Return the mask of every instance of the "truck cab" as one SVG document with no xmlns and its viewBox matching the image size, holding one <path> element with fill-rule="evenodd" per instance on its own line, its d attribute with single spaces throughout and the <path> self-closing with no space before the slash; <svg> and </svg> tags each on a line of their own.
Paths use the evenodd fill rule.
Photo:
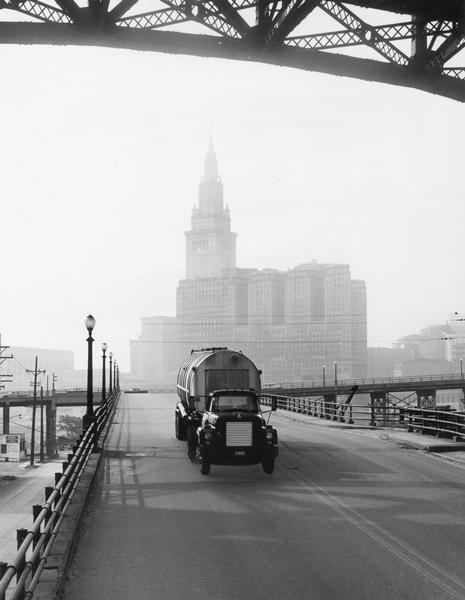
<svg viewBox="0 0 465 600">
<path fill-rule="evenodd" d="M 273 473 L 275 460 L 278 454 L 278 442 L 276 429 L 267 424 L 265 417 L 261 410 L 258 396 L 254 390 L 224 390 L 212 391 L 206 402 L 206 409 L 194 418 L 188 432 L 188 453 L 192 460 L 199 458 L 201 466 L 201 474 L 208 474 L 212 464 L 227 465 L 248 465 L 261 463 L 264 471 L 269 474 Z M 272 405 L 271 409 L 276 411 L 276 406 Z"/>
</svg>

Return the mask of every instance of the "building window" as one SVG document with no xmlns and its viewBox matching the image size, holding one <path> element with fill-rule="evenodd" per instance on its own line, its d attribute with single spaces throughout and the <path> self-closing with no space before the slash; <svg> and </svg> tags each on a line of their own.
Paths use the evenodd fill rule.
<svg viewBox="0 0 465 600">
<path fill-rule="evenodd" d="M 199 240 L 193 242 L 193 250 L 196 251 L 208 250 L 209 245 L 209 241 L 207 240 Z"/>
</svg>

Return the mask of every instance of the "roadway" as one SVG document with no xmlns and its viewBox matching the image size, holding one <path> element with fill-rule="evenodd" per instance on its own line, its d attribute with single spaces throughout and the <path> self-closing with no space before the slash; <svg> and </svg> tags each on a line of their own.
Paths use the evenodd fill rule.
<svg viewBox="0 0 465 600">
<path fill-rule="evenodd" d="M 58 460 L 46 463 L 36 463 L 36 468 L 28 469 L 28 462 L 24 461 L 20 463 L 7 462 L 0 462 L 0 561 L 10 563 L 14 560 L 17 548 L 16 530 L 20 528 L 29 528 L 32 524 L 32 505 L 37 504 L 42 505 L 45 501 L 45 487 L 54 486 L 54 472 L 61 472 L 62 465 Z"/>
<path fill-rule="evenodd" d="M 292 415 L 281 413 L 271 417 L 280 434 L 280 455 L 274 475 L 265 475 L 260 466 L 242 467 L 212 466 L 211 476 L 201 476 L 198 465 L 187 460 L 184 443 L 175 440 L 173 422 L 174 395 L 150 394 L 122 396 L 104 454 L 101 473 L 93 491 L 64 594 L 64 600 L 150 598 L 161 600 L 233 600 L 242 599 L 295 600 L 434 600 L 465 599 L 465 493 L 465 468 L 416 450 L 406 449 L 369 432 L 314 426 L 304 418 L 294 422 Z"/>
</svg>

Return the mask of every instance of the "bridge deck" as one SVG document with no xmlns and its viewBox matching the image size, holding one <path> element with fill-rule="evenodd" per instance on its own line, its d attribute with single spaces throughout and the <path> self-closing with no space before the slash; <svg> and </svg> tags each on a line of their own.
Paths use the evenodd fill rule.
<svg viewBox="0 0 465 600">
<path fill-rule="evenodd" d="M 465 598 L 463 558 L 465 548 L 464 497 L 465 472 L 424 454 L 400 448 L 385 441 L 357 432 L 309 426 L 279 415 L 273 417 L 282 441 L 276 474 L 267 477 L 259 467 L 214 467 L 207 478 L 186 458 L 185 443 L 175 440 L 173 433 L 174 396 L 134 395 L 122 400 L 103 460 L 103 469 L 94 492 L 65 591 L 65 600 L 93 598 L 118 600 L 139 597 L 160 599 L 227 600 L 243 597 L 264 600 L 290 598 L 300 599 L 415 600 L 422 598 Z"/>
</svg>

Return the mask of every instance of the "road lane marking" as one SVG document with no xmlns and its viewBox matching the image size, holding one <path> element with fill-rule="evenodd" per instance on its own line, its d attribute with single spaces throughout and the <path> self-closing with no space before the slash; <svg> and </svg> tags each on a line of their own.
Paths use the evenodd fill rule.
<svg viewBox="0 0 465 600">
<path fill-rule="evenodd" d="M 333 510 L 343 518 L 351 523 L 402 561 L 414 569 L 427 579 L 435 584 L 455 600 L 464 600 L 465 594 L 465 584 L 462 580 L 445 570 L 437 564 L 418 552 L 411 546 L 379 525 L 348 506 L 299 470 L 280 458 L 279 462 L 286 468 L 291 476 L 298 481 L 304 483 L 303 488 L 315 498 Z M 462 591 L 458 592 L 450 586 L 454 585 Z"/>
</svg>

